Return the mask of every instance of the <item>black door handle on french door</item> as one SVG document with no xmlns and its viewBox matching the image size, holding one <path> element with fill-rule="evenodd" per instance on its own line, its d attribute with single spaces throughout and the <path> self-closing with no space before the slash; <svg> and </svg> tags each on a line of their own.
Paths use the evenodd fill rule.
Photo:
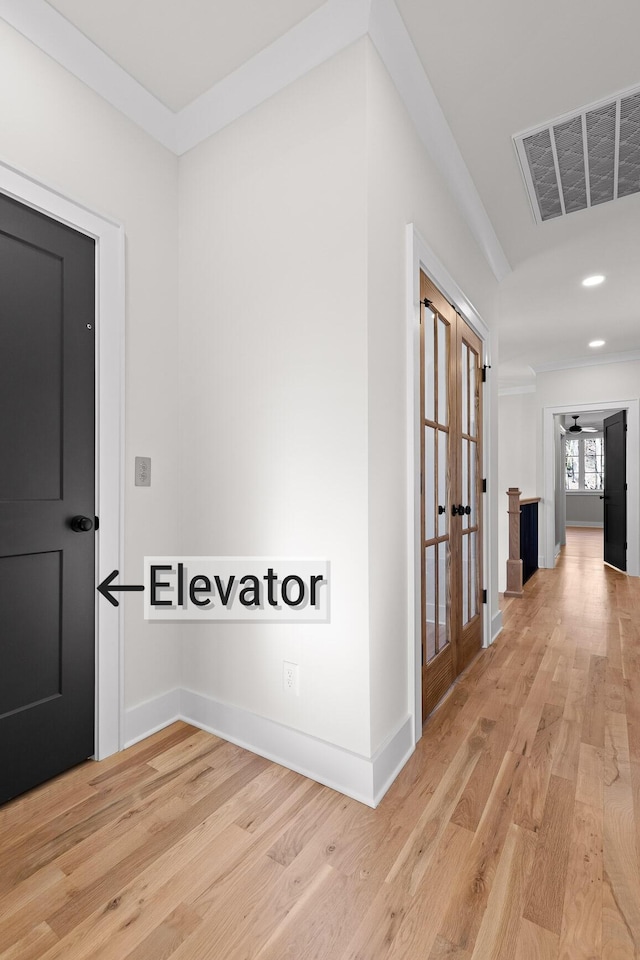
<svg viewBox="0 0 640 960">
<path fill-rule="evenodd" d="M 457 505 L 453 504 L 451 510 L 453 516 L 459 515 L 461 516 L 464 514 L 465 510 L 464 506 L 460 504 L 456 506 Z"/>
<path fill-rule="evenodd" d="M 88 532 L 92 530 L 94 523 L 89 517 L 79 515 L 72 518 L 70 522 L 71 529 L 75 532 Z"/>
<path fill-rule="evenodd" d="M 443 515 L 445 512 L 445 507 L 441 505 L 438 505 L 438 515 Z"/>
<path fill-rule="evenodd" d="M 464 507 L 464 512 L 466 515 L 470 515 L 471 513 L 471 507 L 468 505 Z"/>
</svg>

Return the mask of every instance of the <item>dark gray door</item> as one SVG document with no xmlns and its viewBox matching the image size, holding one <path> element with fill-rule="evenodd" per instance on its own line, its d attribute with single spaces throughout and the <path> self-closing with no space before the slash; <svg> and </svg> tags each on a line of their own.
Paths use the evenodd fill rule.
<svg viewBox="0 0 640 960">
<path fill-rule="evenodd" d="M 95 241 L 0 194 L 0 803 L 89 757 L 94 752 L 94 644 L 95 576 L 94 545 L 94 516 L 94 371 Z"/>
<path fill-rule="evenodd" d="M 626 570 L 627 529 L 626 512 L 626 411 L 622 411 L 604 420 L 604 457 L 605 461 L 604 496 L 604 561 L 622 570 Z"/>
</svg>

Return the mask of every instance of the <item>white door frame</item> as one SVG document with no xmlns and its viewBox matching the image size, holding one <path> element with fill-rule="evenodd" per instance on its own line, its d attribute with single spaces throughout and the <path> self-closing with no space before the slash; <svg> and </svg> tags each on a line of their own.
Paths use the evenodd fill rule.
<svg viewBox="0 0 640 960">
<path fill-rule="evenodd" d="M 101 526 L 96 537 L 96 585 L 114 569 L 123 570 L 123 522 L 124 362 L 125 273 L 124 232 L 122 225 L 77 203 L 56 190 L 0 160 L 0 191 L 27 205 L 95 239 L 96 243 L 96 511 Z M 96 724 L 95 759 L 102 759 L 123 748 L 123 628 L 122 607 L 115 608 L 96 594 Z"/>
<path fill-rule="evenodd" d="M 544 534 L 544 566 L 552 569 L 555 565 L 555 494 L 554 471 L 555 464 L 554 415 L 580 413 L 596 410 L 627 410 L 627 571 L 630 576 L 640 576 L 640 399 L 629 400 L 595 401 L 588 403 L 555 405 L 543 408 L 543 430 Z"/>
<path fill-rule="evenodd" d="M 406 227 L 407 261 L 407 399 L 407 542 L 408 628 L 407 632 L 408 696 L 409 708 L 413 705 L 414 737 L 416 744 L 422 735 L 421 642 L 421 579 L 420 492 L 419 476 L 420 446 L 420 271 L 425 272 L 447 298 L 451 300 L 483 343 L 483 364 L 491 367 L 491 333 L 482 318 L 437 256 L 424 240 L 413 224 Z M 492 623 L 491 610 L 492 586 L 491 527 L 494 521 L 490 496 L 485 496 L 483 506 L 483 578 L 489 601 L 483 609 L 483 646 L 489 646 L 499 631 L 499 618 Z M 487 479 L 488 489 L 492 490 L 491 461 L 491 404 L 487 395 L 483 404 L 483 477 Z"/>
</svg>

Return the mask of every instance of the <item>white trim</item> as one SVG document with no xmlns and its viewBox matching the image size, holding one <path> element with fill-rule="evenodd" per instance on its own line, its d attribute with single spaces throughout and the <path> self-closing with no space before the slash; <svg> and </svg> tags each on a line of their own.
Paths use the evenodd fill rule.
<svg viewBox="0 0 640 960">
<path fill-rule="evenodd" d="M 324 5 L 181 110 L 176 117 L 176 152 L 181 155 L 228 125 L 364 36 L 368 29 L 370 0 L 329 0 Z"/>
<path fill-rule="evenodd" d="M 155 733 L 172 723 L 181 719 L 181 688 L 176 688 L 126 710 L 124 714 L 124 745 L 125 749 Z"/>
<path fill-rule="evenodd" d="M 498 281 L 502 280 L 511 272 L 511 268 L 454 137 L 402 18 L 393 0 L 372 0 L 369 34 L 398 90 L 420 137 L 438 167 L 470 229 Z"/>
<path fill-rule="evenodd" d="M 533 368 L 536 374 L 560 370 L 578 368 L 588 366 L 594 366 L 612 363 L 627 362 L 640 360 L 640 350 L 631 350 L 623 353 L 609 354 L 601 354 L 570 359 L 552 361 L 535 365 Z"/>
<path fill-rule="evenodd" d="M 182 155 L 368 33 L 393 80 L 422 141 L 438 167 L 470 229 L 499 282 L 512 270 L 394 0 L 328 0 L 315 12 L 175 114 L 44 0 L 0 0 L 0 17 L 177 156 Z"/>
<path fill-rule="evenodd" d="M 415 749 L 412 732 L 412 718 L 407 715 L 373 757 L 366 757 L 246 710 L 187 689 L 177 688 L 158 697 L 127 710 L 124 723 L 128 747 L 177 720 L 182 720 L 310 778 L 371 807 L 376 807 Z"/>
<path fill-rule="evenodd" d="M 419 475 L 420 447 L 419 416 L 419 370 L 420 269 L 427 274 L 449 300 L 453 302 L 483 342 L 484 363 L 491 366 L 491 335 L 489 329 L 456 282 L 413 224 L 406 226 L 407 271 L 406 276 L 407 450 L 407 623 L 409 705 L 413 704 L 414 737 L 417 742 L 422 735 L 421 668 L 421 552 L 419 523 L 420 509 Z M 484 607 L 483 626 L 484 647 L 491 644 L 503 625 L 500 611 L 491 612 L 493 596 L 490 532 L 493 522 L 491 497 L 486 495 L 483 506 L 483 578 L 489 601 Z M 488 490 L 494 489 L 490 452 L 492 443 L 490 403 L 487 395 L 483 408 L 483 477 L 487 479 Z"/>
<path fill-rule="evenodd" d="M 541 523 L 543 556 L 541 566 L 551 568 L 555 567 L 555 504 L 554 471 L 555 445 L 554 416 L 560 414 L 584 413 L 594 410 L 627 410 L 627 551 L 627 573 L 631 576 L 640 576 L 640 399 L 601 401 L 570 405 L 566 403 L 543 408 L 543 476 L 544 492 Z"/>
<path fill-rule="evenodd" d="M 595 521 L 569 521 L 568 519 L 565 523 L 565 527 L 576 527 L 603 528 L 603 522 Z"/>
<path fill-rule="evenodd" d="M 147 90 L 61 14 L 44 0 L 0 0 L 0 17 L 25 37 L 171 151 L 175 151 L 175 114 Z"/>
<path fill-rule="evenodd" d="M 0 190 L 23 203 L 96 239 L 96 513 L 100 518 L 100 530 L 96 537 L 96 574 L 98 583 L 114 569 L 123 570 L 123 486 L 122 467 L 124 432 L 124 232 L 122 226 L 66 197 L 61 193 L 0 160 Z M 106 603 L 98 604 L 96 594 L 96 759 L 102 759 L 121 749 L 123 643 L 122 610 Z"/>
<path fill-rule="evenodd" d="M 498 397 L 517 395 L 532 394 L 536 392 L 536 384 L 531 385 L 515 386 L 513 387 L 499 388 L 498 393 Z"/>
</svg>

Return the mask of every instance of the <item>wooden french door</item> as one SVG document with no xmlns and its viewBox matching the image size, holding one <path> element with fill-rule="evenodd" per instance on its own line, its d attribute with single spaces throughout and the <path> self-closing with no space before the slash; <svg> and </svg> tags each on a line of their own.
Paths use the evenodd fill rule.
<svg viewBox="0 0 640 960">
<path fill-rule="evenodd" d="M 421 273 L 421 520 L 422 546 L 422 703 L 423 719 L 428 716 L 450 686 L 482 646 L 482 384 L 481 341 L 427 277 Z"/>
</svg>

